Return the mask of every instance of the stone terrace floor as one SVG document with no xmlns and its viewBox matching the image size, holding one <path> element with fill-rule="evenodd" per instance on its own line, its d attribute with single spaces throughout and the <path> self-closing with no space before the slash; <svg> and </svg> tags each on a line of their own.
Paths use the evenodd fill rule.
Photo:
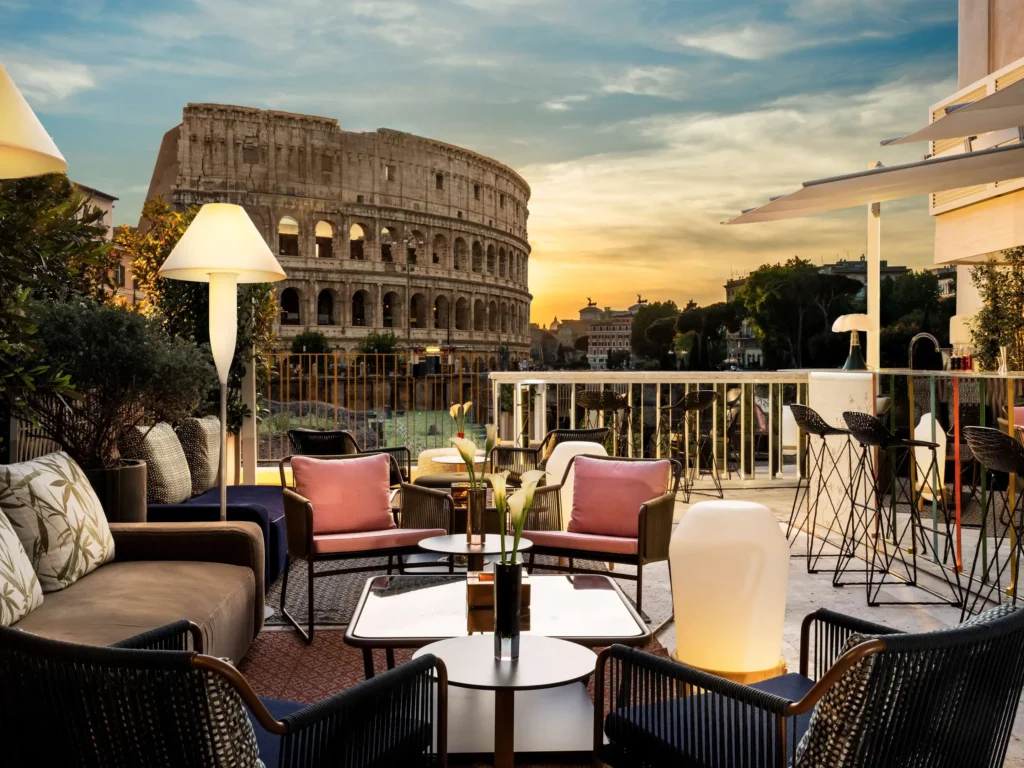
<svg viewBox="0 0 1024 768">
<path fill-rule="evenodd" d="M 798 670 L 800 625 L 804 616 L 821 607 L 873 621 L 906 631 L 925 631 L 959 623 L 960 610 L 952 607 L 904 605 L 867 607 L 863 587 L 833 588 L 831 582 L 831 572 L 826 570 L 813 575 L 807 574 L 803 559 L 796 558 L 791 561 L 783 655 L 790 670 Z M 671 595 L 667 564 L 661 563 L 645 568 L 644 609 L 655 628 L 672 615 Z M 726 498 L 758 502 L 770 507 L 783 527 L 788 519 L 794 489 L 725 489 Z M 1024 708 L 1019 707 L 1005 765 L 1024 768 Z M 671 652 L 675 646 L 675 627 L 670 623 L 658 633 L 658 639 Z M 890 600 L 907 599 L 913 588 L 899 588 L 888 592 Z M 688 506 L 677 500 L 675 518 L 677 523 Z M 624 590 L 635 595 L 634 584 L 622 580 Z M 803 552 L 802 541 L 794 543 L 794 551 Z M 693 495 L 691 501 L 695 503 L 710 497 Z M 827 568 L 835 561 L 822 560 L 822 567 Z"/>
</svg>

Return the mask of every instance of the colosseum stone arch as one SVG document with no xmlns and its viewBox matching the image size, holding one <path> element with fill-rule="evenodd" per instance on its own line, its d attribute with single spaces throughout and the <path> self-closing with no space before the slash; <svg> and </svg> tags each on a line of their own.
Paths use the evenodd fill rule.
<svg viewBox="0 0 1024 768">
<path fill-rule="evenodd" d="M 277 289 L 281 310 L 277 331 L 280 346 L 287 347 L 298 333 L 311 328 L 323 332 L 335 349 L 352 349 L 368 332 L 389 329 L 397 335 L 403 348 L 415 350 L 440 343 L 474 359 L 502 359 L 497 350 L 507 343 L 512 363 L 529 356 L 528 219 L 529 186 L 515 171 L 485 156 L 449 144 L 388 129 L 366 132 L 343 131 L 335 119 L 215 104 L 188 104 L 181 124 L 167 133 L 158 157 L 149 194 L 160 194 L 180 207 L 211 202 L 242 203 L 289 276 Z"/>
</svg>

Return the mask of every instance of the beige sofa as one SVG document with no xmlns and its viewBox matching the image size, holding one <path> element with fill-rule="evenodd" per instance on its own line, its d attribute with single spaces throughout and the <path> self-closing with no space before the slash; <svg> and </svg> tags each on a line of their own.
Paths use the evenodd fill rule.
<svg viewBox="0 0 1024 768">
<path fill-rule="evenodd" d="M 262 627 L 264 616 L 264 566 L 263 537 L 259 526 L 248 522 L 160 524 L 128 523 L 109 525 L 115 542 L 115 558 L 62 591 L 46 593 L 43 604 L 16 623 L 16 627 L 42 636 L 92 645 L 107 645 L 182 618 L 195 622 L 202 631 L 205 653 L 239 662 Z"/>
</svg>

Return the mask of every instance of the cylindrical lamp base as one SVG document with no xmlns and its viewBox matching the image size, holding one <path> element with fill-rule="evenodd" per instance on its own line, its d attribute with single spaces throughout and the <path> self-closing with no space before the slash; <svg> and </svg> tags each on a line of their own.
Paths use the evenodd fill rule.
<svg viewBox="0 0 1024 768">
<path fill-rule="evenodd" d="M 784 660 L 780 659 L 777 665 L 768 669 L 752 671 L 734 672 L 706 669 L 688 663 L 684 660 L 677 657 L 673 651 L 673 657 L 677 661 L 691 667 L 740 684 L 750 685 L 786 674 L 788 670 Z"/>
</svg>

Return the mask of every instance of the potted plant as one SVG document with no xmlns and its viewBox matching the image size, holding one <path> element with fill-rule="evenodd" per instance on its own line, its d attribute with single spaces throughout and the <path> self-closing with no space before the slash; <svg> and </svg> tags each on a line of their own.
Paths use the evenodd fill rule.
<svg viewBox="0 0 1024 768">
<path fill-rule="evenodd" d="M 475 470 L 477 459 L 477 449 L 475 443 L 465 438 L 453 437 L 451 442 L 455 447 L 467 468 L 469 479 L 469 488 L 467 494 L 467 543 L 479 545 L 483 543 L 484 533 L 484 516 L 486 505 L 484 474 L 478 475 Z M 488 425 L 484 456 L 486 461 L 495 444 L 497 436 L 496 426 Z"/>
<path fill-rule="evenodd" d="M 166 335 L 157 322 L 124 308 L 84 300 L 49 305 L 41 315 L 38 332 L 42 348 L 41 364 L 61 370 L 69 379 L 75 391 L 67 395 L 31 397 L 31 412 L 37 432 L 56 443 L 82 466 L 111 521 L 144 521 L 146 512 L 146 469 L 144 463 L 121 460 L 118 445 L 123 435 L 138 425 L 166 421 L 174 423 L 192 414 L 216 380 L 209 352 L 191 342 Z"/>
<path fill-rule="evenodd" d="M 519 655 L 520 620 L 522 601 L 522 563 L 518 562 L 518 549 L 524 526 L 533 502 L 536 487 L 545 474 L 540 470 L 533 470 L 523 474 L 521 487 L 506 499 L 505 473 L 491 476 L 494 498 L 500 520 L 505 521 L 507 515 L 512 530 L 513 544 L 510 553 L 506 550 L 505 539 L 502 535 L 500 561 L 493 566 L 494 576 L 494 654 L 497 661 L 515 661 Z"/>
</svg>

